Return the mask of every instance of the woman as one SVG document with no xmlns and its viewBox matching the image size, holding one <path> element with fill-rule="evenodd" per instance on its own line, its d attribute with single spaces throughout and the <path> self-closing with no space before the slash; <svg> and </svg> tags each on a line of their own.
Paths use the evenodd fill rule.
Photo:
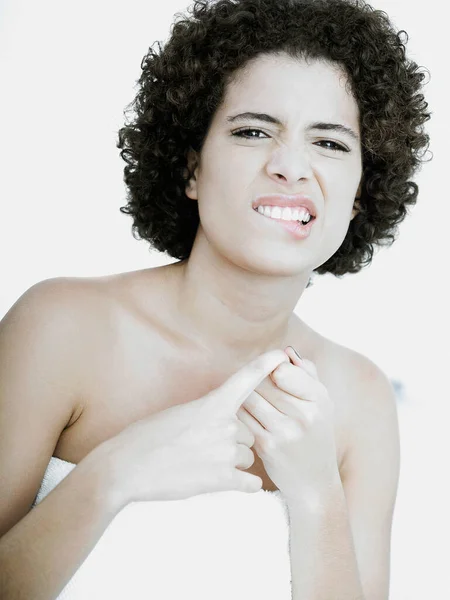
<svg viewBox="0 0 450 600">
<path fill-rule="evenodd" d="M 11 307 L 0 328 L 1 431 L 0 596 L 7 598 L 55 598 L 90 553 L 112 520 L 133 501 L 180 500 L 215 491 L 280 491 L 289 511 L 292 590 L 294 598 L 373 599 L 388 598 L 390 533 L 399 473 L 399 445 L 394 393 L 386 375 L 367 358 L 318 334 L 293 312 L 313 273 L 353 274 L 371 262 L 374 246 L 393 242 L 397 226 L 417 199 L 418 187 L 411 180 L 429 140 L 422 127 L 430 116 L 420 90 L 424 76 L 405 55 L 404 44 L 384 14 L 357 0 L 221 0 L 215 3 L 195 2 L 192 17 L 178 20 L 164 49 L 149 51 L 143 62 L 134 120 L 118 132 L 129 195 L 124 212 L 132 216 L 135 233 L 179 261 L 170 265 L 93 279 L 51 279 L 33 286 Z M 54 459 L 71 463 L 68 475 L 30 511 L 48 465 Z"/>
</svg>

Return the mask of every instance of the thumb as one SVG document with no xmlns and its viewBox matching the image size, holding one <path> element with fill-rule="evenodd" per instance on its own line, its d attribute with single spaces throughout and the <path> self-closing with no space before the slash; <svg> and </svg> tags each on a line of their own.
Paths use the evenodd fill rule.
<svg viewBox="0 0 450 600">
<path fill-rule="evenodd" d="M 284 351 L 276 349 L 265 353 L 255 358 L 232 375 L 220 386 L 210 393 L 214 400 L 227 414 L 235 414 L 248 397 L 261 382 L 275 369 L 283 362 L 290 362 Z"/>
</svg>

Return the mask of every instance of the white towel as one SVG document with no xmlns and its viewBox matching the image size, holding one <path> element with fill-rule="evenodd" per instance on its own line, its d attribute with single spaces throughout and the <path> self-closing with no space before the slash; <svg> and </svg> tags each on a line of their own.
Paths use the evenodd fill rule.
<svg viewBox="0 0 450 600">
<path fill-rule="evenodd" d="M 286 504 L 281 493 L 261 490 L 255 493 L 230 491 L 202 494 L 184 500 L 170 501 L 135 502 L 128 505 L 114 518 L 90 554 L 60 594 L 57 600 L 149 600 L 177 600 L 181 598 L 192 598 L 196 600 L 291 600 L 291 577 L 289 553 L 289 518 Z M 39 503 L 76 465 L 52 456 L 33 506 Z"/>
</svg>

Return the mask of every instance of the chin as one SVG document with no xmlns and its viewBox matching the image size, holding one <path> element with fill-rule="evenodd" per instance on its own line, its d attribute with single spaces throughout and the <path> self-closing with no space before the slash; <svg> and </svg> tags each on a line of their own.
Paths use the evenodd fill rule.
<svg viewBox="0 0 450 600">
<path fill-rule="evenodd" d="M 298 256 L 289 257 L 280 253 L 274 256 L 268 257 L 266 252 L 261 255 L 249 257 L 248 255 L 234 262 L 243 268 L 257 274 L 271 276 L 292 277 L 304 274 L 307 279 L 310 273 L 315 267 L 303 260 Z"/>
</svg>

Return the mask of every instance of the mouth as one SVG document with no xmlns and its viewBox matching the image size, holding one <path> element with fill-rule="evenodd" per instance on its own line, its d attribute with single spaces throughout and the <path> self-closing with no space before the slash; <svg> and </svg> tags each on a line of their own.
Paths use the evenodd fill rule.
<svg viewBox="0 0 450 600">
<path fill-rule="evenodd" d="M 277 219 L 283 217 L 287 220 L 301 220 L 305 221 L 305 217 L 317 217 L 317 209 L 314 202 L 308 195 L 302 194 L 295 194 L 291 195 L 281 194 L 265 194 L 257 197 L 252 203 L 252 208 L 264 213 L 267 216 L 272 216 Z"/>
<path fill-rule="evenodd" d="M 256 208 L 252 209 L 261 217 L 266 219 L 266 221 L 272 221 L 278 224 L 288 232 L 292 236 L 298 240 L 302 240 L 308 238 L 311 232 L 312 227 L 316 219 L 316 216 L 309 215 L 309 220 L 306 224 L 301 220 L 290 220 L 272 217 L 259 212 Z M 275 227 L 278 228 L 278 225 Z"/>
<path fill-rule="evenodd" d="M 317 217 L 309 214 L 302 219 L 288 219 L 276 218 L 259 211 L 257 208 L 253 208 L 253 210 L 263 217 L 276 221 L 280 221 L 284 223 L 295 223 L 301 226 L 305 227 L 313 222 Z"/>
</svg>

